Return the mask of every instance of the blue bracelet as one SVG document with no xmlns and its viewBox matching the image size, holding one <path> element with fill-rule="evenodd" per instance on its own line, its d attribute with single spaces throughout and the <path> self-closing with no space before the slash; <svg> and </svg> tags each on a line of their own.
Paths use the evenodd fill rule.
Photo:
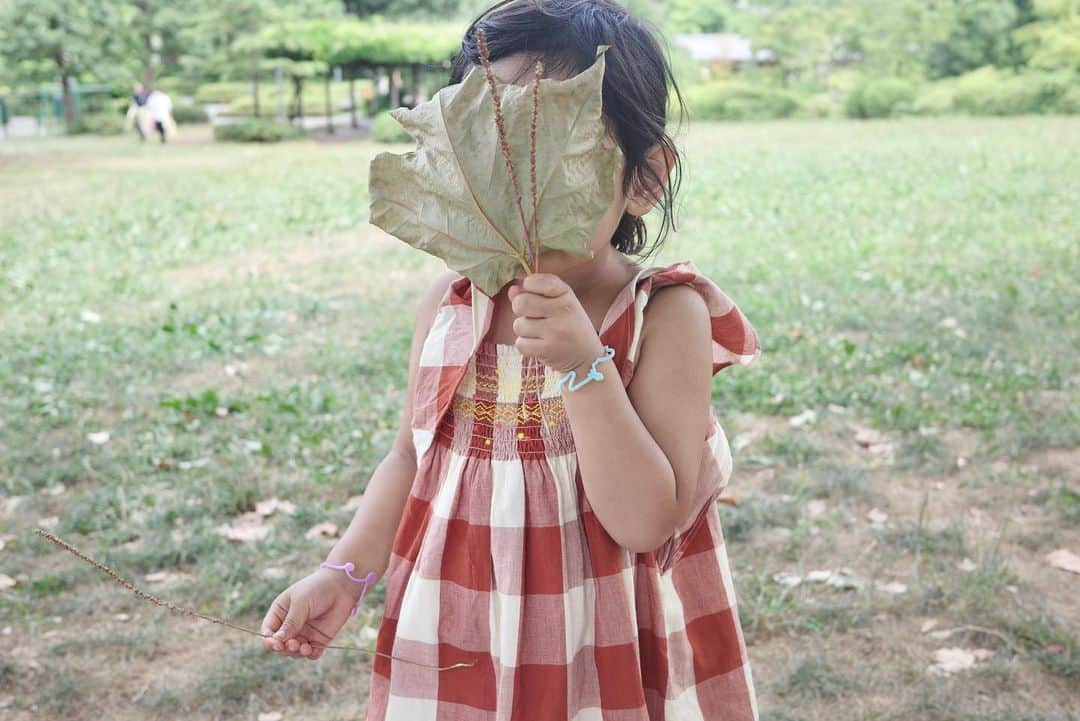
<svg viewBox="0 0 1080 721">
<path fill-rule="evenodd" d="M 560 393 L 565 382 L 570 393 L 576 391 L 591 381 L 600 381 L 606 377 L 597 369 L 597 365 L 606 360 L 613 360 L 616 351 L 611 347 L 604 345 L 605 353 L 593 361 L 589 370 L 585 378 L 579 383 L 575 385 L 576 377 L 576 372 L 572 370 L 558 379 L 555 388 L 556 393 Z"/>
</svg>

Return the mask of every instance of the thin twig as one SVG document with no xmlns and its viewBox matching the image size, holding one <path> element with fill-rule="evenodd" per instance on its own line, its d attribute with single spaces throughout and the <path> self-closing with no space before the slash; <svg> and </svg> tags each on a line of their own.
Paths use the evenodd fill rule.
<svg viewBox="0 0 1080 721">
<path fill-rule="evenodd" d="M 532 91 L 532 108 L 530 142 L 530 168 L 532 211 L 532 226 L 530 234 L 532 245 L 532 264 L 535 272 L 539 272 L 539 256 L 540 252 L 539 243 L 538 208 L 539 204 L 537 174 L 537 138 L 540 104 L 540 83 L 544 70 L 543 63 L 538 60 L 535 66 L 535 74 Z"/>
<path fill-rule="evenodd" d="M 515 202 L 524 233 L 525 249 L 530 248 L 530 229 L 525 217 L 521 192 L 514 167 L 503 115 L 501 105 L 501 99 L 498 90 L 484 30 L 480 29 L 477 32 L 477 40 L 480 59 L 484 69 L 486 79 L 493 102 L 495 122 L 500 145 L 511 184 Z"/>
<path fill-rule="evenodd" d="M 160 599 L 136 587 L 106 565 L 88 556 L 70 544 L 51 533 L 40 528 L 35 528 L 34 532 L 66 550 L 82 560 L 100 570 L 109 576 L 117 583 L 143 599 L 182 615 L 204 620 L 252 635 L 270 639 L 273 634 L 266 634 L 182 607 Z M 326 644 L 310 641 L 306 641 L 310 646 L 367 653 L 401 662 L 442 671 L 475 666 L 475 662 L 454 664 L 440 667 L 406 659 L 361 647 Z M 330 636 L 312 625 L 315 630 Z"/>
</svg>

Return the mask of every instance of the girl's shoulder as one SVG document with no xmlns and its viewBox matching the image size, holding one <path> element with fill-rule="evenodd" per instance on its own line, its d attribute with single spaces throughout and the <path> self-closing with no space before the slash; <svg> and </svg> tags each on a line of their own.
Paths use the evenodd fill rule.
<svg viewBox="0 0 1080 721">
<path fill-rule="evenodd" d="M 641 335 L 643 340 L 651 334 L 663 344 L 677 344 L 683 339 L 691 343 L 696 335 L 709 337 L 712 343 L 713 373 L 731 365 L 750 365 L 757 360 L 761 352 L 759 337 L 755 329 L 736 302 L 710 278 L 701 272 L 688 260 L 642 269 L 635 280 L 635 301 L 641 310 Z"/>
</svg>

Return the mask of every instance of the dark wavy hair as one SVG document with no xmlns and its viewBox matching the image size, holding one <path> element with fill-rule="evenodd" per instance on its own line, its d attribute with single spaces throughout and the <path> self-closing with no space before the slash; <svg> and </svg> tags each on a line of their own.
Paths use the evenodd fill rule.
<svg viewBox="0 0 1080 721">
<path fill-rule="evenodd" d="M 624 254 L 650 256 L 675 227 L 674 201 L 682 180 L 682 160 L 667 129 L 669 93 L 674 93 L 682 118 L 686 112 L 668 57 L 658 41 L 659 33 L 614 0 L 503 0 L 479 16 L 468 28 L 462 42 L 462 49 L 453 64 L 450 84 L 461 82 L 469 69 L 480 62 L 476 37 L 477 29 L 484 29 L 492 61 L 521 52 L 543 61 L 548 71 L 574 76 L 594 64 L 597 45 L 608 45 L 603 91 L 603 114 L 625 157 L 623 192 L 630 193 L 632 187 L 643 188 L 648 180 L 662 189 L 657 203 L 664 214 L 655 239 L 650 245 L 644 218 L 625 213 L 610 243 Z M 665 182 L 647 162 L 647 152 L 658 145 L 675 159 Z"/>
</svg>

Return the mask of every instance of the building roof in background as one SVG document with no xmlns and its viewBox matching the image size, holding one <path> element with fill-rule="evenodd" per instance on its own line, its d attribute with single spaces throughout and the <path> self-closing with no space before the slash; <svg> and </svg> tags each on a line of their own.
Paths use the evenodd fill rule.
<svg viewBox="0 0 1080 721">
<path fill-rule="evenodd" d="M 751 62 L 755 57 L 751 41 L 748 37 L 732 33 L 676 35 L 674 39 L 676 44 L 686 49 L 696 61 L 707 63 L 720 62 L 740 63 Z M 756 52 L 756 60 L 767 61 L 772 58 L 772 52 L 765 50 Z"/>
</svg>

